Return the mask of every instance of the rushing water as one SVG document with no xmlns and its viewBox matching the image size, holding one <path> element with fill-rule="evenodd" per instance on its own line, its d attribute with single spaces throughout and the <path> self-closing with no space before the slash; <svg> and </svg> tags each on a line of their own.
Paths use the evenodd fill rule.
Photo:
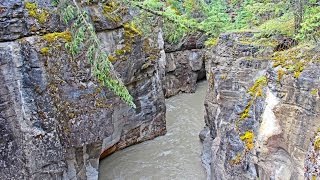
<svg viewBox="0 0 320 180">
<path fill-rule="evenodd" d="M 201 151 L 201 144 L 199 140 L 198 135 L 204 124 L 203 116 L 204 112 L 204 108 L 203 104 L 207 85 L 206 82 L 201 82 L 198 86 L 196 93 L 192 94 L 183 94 L 175 96 L 166 100 L 167 110 L 167 133 L 165 136 L 159 137 L 153 140 L 132 146 L 113 154 L 100 162 L 100 169 L 99 180 L 171 180 L 175 179 L 182 180 L 199 180 L 206 179 L 204 170 L 201 165 L 201 161 L 200 157 Z"/>
</svg>

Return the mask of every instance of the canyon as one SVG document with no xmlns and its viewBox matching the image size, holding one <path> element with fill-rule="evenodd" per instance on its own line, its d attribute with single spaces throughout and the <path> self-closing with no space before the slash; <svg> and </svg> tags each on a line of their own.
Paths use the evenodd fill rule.
<svg viewBox="0 0 320 180">
<path fill-rule="evenodd" d="M 134 13 L 127 9 L 116 19 L 105 16 L 103 8 L 95 4 L 86 7 L 91 17 L 102 47 L 106 52 L 110 52 L 109 59 L 133 98 L 136 108 L 130 107 L 93 77 L 90 64 L 83 53 L 73 58 L 64 46 L 72 37 L 49 2 L 38 0 L 31 4 L 41 12 L 48 12 L 44 23 L 35 17 L 30 16 L 30 9 L 20 0 L 1 1 L 0 16 L 0 135 L 0 179 L 99 179 L 99 162 L 104 161 L 112 161 L 113 156 L 126 157 L 125 152 L 134 149 L 144 151 L 151 145 L 160 141 L 170 141 L 170 134 L 184 138 L 183 133 L 189 132 L 193 134 L 189 141 L 182 141 L 176 154 L 186 147 L 190 150 L 201 140 L 203 148 L 200 159 L 200 147 L 194 147 L 198 152 L 191 155 L 193 159 L 179 165 L 194 163 L 200 164 L 201 160 L 208 179 L 315 179 L 320 176 L 320 140 L 319 136 L 320 112 L 320 47 L 305 48 L 301 52 L 311 56 L 303 56 L 298 61 L 303 65 L 290 64 L 290 68 L 286 68 L 281 55 L 275 57 L 273 48 L 253 42 L 255 32 L 242 32 L 222 33 L 213 47 L 205 47 L 204 43 L 208 37 L 202 33 L 190 35 L 174 45 L 164 41 L 160 20 L 152 26 L 152 35 L 144 37 L 131 22 Z M 185 107 L 174 113 L 182 116 L 189 105 L 199 113 L 195 119 L 196 125 L 186 123 L 186 127 L 195 127 L 181 132 L 171 127 L 178 118 L 171 114 L 172 107 L 166 107 L 166 103 L 182 97 L 173 105 Z M 200 83 L 201 91 L 206 97 L 197 94 L 193 98 L 204 103 L 202 105 L 185 102 L 186 97 L 178 94 L 196 92 L 198 81 L 207 79 L 208 85 L 205 91 Z M 185 179 L 192 176 L 181 170 L 180 176 L 173 173 L 176 179 Z M 166 146 L 159 145 L 156 150 L 165 153 Z M 184 126 L 183 121 L 188 116 L 183 116 L 179 121 L 179 126 Z M 172 118 L 169 125 L 165 124 L 167 114 Z M 193 179 L 202 179 L 204 175 L 200 174 Z M 198 166 L 192 170 L 203 171 Z M 169 128 L 169 135 L 163 136 Z M 189 151 L 184 153 L 185 157 L 189 156 Z M 205 128 L 200 132 L 203 123 Z M 163 163 L 173 163 L 168 160 Z M 199 135 L 200 139 L 194 137 Z"/>
</svg>

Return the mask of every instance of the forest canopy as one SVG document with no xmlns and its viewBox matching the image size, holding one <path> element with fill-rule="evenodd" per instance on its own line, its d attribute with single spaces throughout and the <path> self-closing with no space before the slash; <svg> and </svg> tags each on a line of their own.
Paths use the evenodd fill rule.
<svg viewBox="0 0 320 180">
<path fill-rule="evenodd" d="M 214 0 L 169 0 L 165 1 L 157 0 L 146 0 L 142 1 L 131 1 L 132 4 L 143 9 L 148 9 L 149 12 L 154 12 L 155 15 L 160 15 L 164 17 L 164 28 L 166 40 L 170 42 L 176 42 L 184 36 L 197 31 L 203 32 L 212 37 L 217 37 L 221 32 L 234 31 L 254 30 L 260 32 L 262 36 L 281 35 L 293 38 L 302 41 L 312 41 L 317 42 L 319 38 L 320 16 L 320 8 L 319 3 L 315 0 Z"/>
</svg>

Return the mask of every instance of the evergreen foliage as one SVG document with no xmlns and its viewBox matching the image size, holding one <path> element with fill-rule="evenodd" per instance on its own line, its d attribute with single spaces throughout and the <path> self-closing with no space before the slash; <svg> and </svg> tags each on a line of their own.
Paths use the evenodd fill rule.
<svg viewBox="0 0 320 180">
<path fill-rule="evenodd" d="M 308 6 L 307 6 L 304 17 L 303 21 L 301 24 L 301 28 L 298 35 L 297 36 L 298 39 L 303 40 L 309 40 L 317 42 L 319 41 L 320 33 L 320 6 L 314 6 L 316 7 Z"/>
<path fill-rule="evenodd" d="M 84 52 L 86 52 L 86 56 L 92 68 L 92 72 L 98 81 L 112 91 L 124 101 L 130 105 L 130 106 L 135 107 L 132 96 L 129 93 L 127 89 L 122 82 L 118 77 L 116 72 L 113 67 L 112 63 L 109 61 L 107 52 L 102 49 L 101 44 L 98 38 L 89 16 L 87 12 L 75 1 L 71 2 L 68 0 L 59 0 L 59 7 L 62 11 L 61 12 L 63 21 L 67 24 L 72 35 L 72 40 L 64 46 L 69 50 L 71 55 L 75 58 L 80 55 Z"/>
<path fill-rule="evenodd" d="M 274 35 L 282 35 L 295 38 L 300 40 L 317 41 L 319 37 L 320 15 L 320 7 L 316 0 L 309 0 L 305 7 L 302 16 L 303 20 L 300 26 L 301 29 L 297 33 L 295 25 L 296 1 L 288 0 L 228 0 L 230 1 L 222 0 L 209 1 L 205 0 L 169 0 L 165 1 L 157 0 L 133 0 L 134 4 L 145 8 L 164 18 L 164 25 L 165 39 L 169 42 L 173 43 L 177 42 L 185 36 L 195 31 L 201 31 L 213 38 L 217 37 L 221 32 L 248 29 L 256 29 L 261 31 L 260 37 L 268 37 Z"/>
<path fill-rule="evenodd" d="M 146 35 L 152 34 L 152 27 L 154 19 L 161 17 L 164 22 L 163 27 L 165 40 L 171 43 L 177 43 L 184 37 L 195 32 L 202 32 L 206 34 L 210 37 L 206 44 L 212 46 L 216 44 L 217 38 L 221 32 L 230 31 L 236 31 L 246 29 L 260 30 L 258 37 L 267 38 L 276 35 L 281 35 L 294 38 L 303 41 L 313 41 L 318 42 L 320 34 L 320 7 L 316 0 L 308 0 L 306 4 L 301 4 L 302 1 L 282 0 L 181 0 L 124 0 L 125 3 L 137 12 L 133 21 Z M 86 52 L 86 56 L 92 66 L 92 72 L 99 81 L 132 106 L 134 106 L 133 99 L 126 88 L 116 74 L 111 63 L 108 59 L 108 53 L 101 50 L 101 46 L 87 12 L 74 0 L 53 0 L 53 4 L 58 6 L 62 13 L 64 22 L 67 24 L 72 34 L 72 41 L 66 44 L 67 49 L 69 49 L 73 57 L 77 57 L 81 52 Z M 83 0 L 84 4 L 89 4 L 93 1 L 96 2 L 106 2 L 109 0 Z M 300 8 L 298 13 L 296 7 Z M 301 20 L 301 24 L 297 25 Z M 297 17 L 302 18 L 297 20 Z"/>
</svg>

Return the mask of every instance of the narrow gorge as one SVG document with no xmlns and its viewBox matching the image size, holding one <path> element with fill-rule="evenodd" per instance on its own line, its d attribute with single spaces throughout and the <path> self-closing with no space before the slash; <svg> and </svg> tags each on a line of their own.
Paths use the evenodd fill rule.
<svg viewBox="0 0 320 180">
<path fill-rule="evenodd" d="M 224 9 L 210 1 L 200 1 L 204 7 L 214 6 L 212 11 L 208 12 L 197 6 L 197 1 L 183 1 L 184 5 L 178 6 L 180 1 L 159 2 L 155 0 L 149 1 L 85 0 L 27 0 L 0 0 L 0 179 L 71 180 L 93 180 L 170 179 L 215 180 L 252 179 L 295 180 L 305 179 L 318 180 L 320 176 L 320 44 L 304 41 L 274 32 L 262 36 L 264 29 L 246 28 L 234 30 L 221 30 L 217 33 L 207 31 L 219 29 L 224 23 L 207 25 L 195 22 L 230 17 L 230 22 L 237 23 L 234 16 L 247 17 L 236 14 L 234 9 L 241 9 L 248 1 L 233 4 Z M 265 22 L 273 13 L 268 10 L 266 14 L 260 15 Z M 183 28 L 173 28 L 167 24 L 180 24 Z M 197 19 L 189 22 L 187 16 Z M 183 36 L 174 33 L 183 31 Z M 278 4 L 282 6 L 281 1 L 273 1 Z M 173 9 L 165 11 L 168 6 Z M 125 90 L 120 88 L 123 83 Z M 132 95 L 133 101 L 129 102 Z"/>
</svg>

